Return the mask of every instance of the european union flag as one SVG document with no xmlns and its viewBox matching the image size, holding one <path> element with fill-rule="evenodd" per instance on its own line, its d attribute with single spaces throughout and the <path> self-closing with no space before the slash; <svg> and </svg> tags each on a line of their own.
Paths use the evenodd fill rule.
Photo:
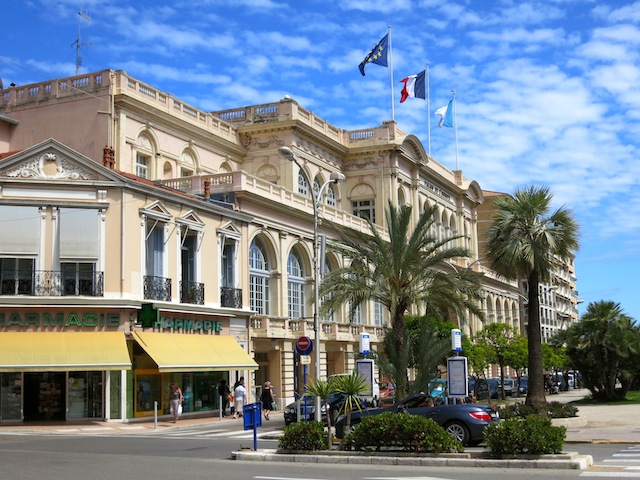
<svg viewBox="0 0 640 480">
<path fill-rule="evenodd" d="M 388 66 L 387 60 L 388 48 L 388 35 L 389 34 L 385 35 L 369 53 L 359 65 L 359 69 L 362 75 L 362 76 L 366 75 L 364 69 L 367 63 L 374 63 L 386 67 Z"/>
</svg>

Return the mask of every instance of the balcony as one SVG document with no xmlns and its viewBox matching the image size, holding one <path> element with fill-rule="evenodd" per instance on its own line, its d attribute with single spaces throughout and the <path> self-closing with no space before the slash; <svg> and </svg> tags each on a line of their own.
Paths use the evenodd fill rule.
<svg viewBox="0 0 640 480">
<path fill-rule="evenodd" d="M 184 303 L 202 305 L 204 304 L 204 285 L 203 283 L 187 281 L 181 281 L 180 284 L 180 302 Z"/>
<path fill-rule="evenodd" d="M 233 288 L 229 287 L 221 287 L 221 293 L 220 291 L 221 301 L 221 306 L 227 308 L 242 308 L 242 289 Z"/>
<path fill-rule="evenodd" d="M 0 295 L 56 296 L 81 296 L 102 297 L 104 293 L 104 272 L 84 273 L 68 276 L 59 271 L 8 270 L 3 270 L 0 274 Z"/>
<path fill-rule="evenodd" d="M 143 294 L 145 299 L 152 300 L 157 300 L 171 302 L 171 297 L 172 283 L 170 278 L 151 276 L 144 276 L 143 285 Z"/>
</svg>

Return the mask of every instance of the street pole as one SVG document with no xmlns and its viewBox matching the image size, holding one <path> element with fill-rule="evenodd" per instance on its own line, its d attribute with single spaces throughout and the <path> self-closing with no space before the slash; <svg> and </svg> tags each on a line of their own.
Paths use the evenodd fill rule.
<svg viewBox="0 0 640 480">
<path fill-rule="evenodd" d="M 315 380 L 318 381 L 321 375 L 320 357 L 320 348 L 321 338 L 319 315 L 319 288 L 320 278 L 319 239 L 319 202 L 322 197 L 322 193 L 327 186 L 333 183 L 338 183 L 346 178 L 343 174 L 335 172 L 330 174 L 330 180 L 326 181 L 319 189 L 317 193 L 313 187 L 313 183 L 298 161 L 298 160 L 291 148 L 284 146 L 278 149 L 279 154 L 284 158 L 294 162 L 298 167 L 304 176 L 311 191 L 313 210 L 313 259 L 312 259 L 314 274 L 314 301 L 313 314 L 314 344 L 313 348 L 314 354 L 314 368 Z M 320 397 L 315 397 L 315 421 L 321 421 L 321 401 Z"/>
</svg>

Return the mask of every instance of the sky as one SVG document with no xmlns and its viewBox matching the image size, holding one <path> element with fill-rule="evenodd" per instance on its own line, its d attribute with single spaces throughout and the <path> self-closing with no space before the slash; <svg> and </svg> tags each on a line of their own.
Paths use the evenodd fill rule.
<svg viewBox="0 0 640 480">
<path fill-rule="evenodd" d="M 553 208 L 571 208 L 580 226 L 580 246 L 575 262 L 581 315 L 590 302 L 605 300 L 620 303 L 623 311 L 640 322 L 640 290 L 636 284 L 640 261 L 640 1 L 605 0 L 155 0 L 3 0 L 0 58 L 0 77 L 5 84 L 25 84 L 74 75 L 78 67 L 76 44 L 80 38 L 80 73 L 109 69 L 120 70 L 205 112 L 280 101 L 287 94 L 305 108 L 339 128 L 347 130 L 376 127 L 393 118 L 403 132 L 417 135 L 438 162 L 451 170 L 458 168 L 483 189 L 508 193 L 530 185 L 547 186 L 554 195 Z M 411 97 L 400 105 L 401 80 L 428 68 L 429 101 Z M 387 32 L 391 32 L 390 67 L 368 64 L 362 77 L 357 66 Z M 435 111 L 450 101 L 455 90 L 457 128 L 439 128 Z"/>
</svg>

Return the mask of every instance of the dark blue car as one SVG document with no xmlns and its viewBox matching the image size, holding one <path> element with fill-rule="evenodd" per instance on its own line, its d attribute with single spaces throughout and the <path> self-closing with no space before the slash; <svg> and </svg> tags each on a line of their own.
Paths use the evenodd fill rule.
<svg viewBox="0 0 640 480">
<path fill-rule="evenodd" d="M 428 395 L 422 393 L 411 396 L 396 404 L 386 407 L 351 412 L 351 428 L 359 423 L 364 416 L 375 415 L 386 412 L 404 412 L 431 418 L 464 445 L 475 445 L 482 442 L 484 429 L 489 423 L 499 422 L 499 416 L 493 407 L 476 404 L 461 404 L 426 406 Z M 341 415 L 335 423 L 336 437 L 341 439 L 345 434 L 345 427 L 346 415 Z"/>
</svg>

